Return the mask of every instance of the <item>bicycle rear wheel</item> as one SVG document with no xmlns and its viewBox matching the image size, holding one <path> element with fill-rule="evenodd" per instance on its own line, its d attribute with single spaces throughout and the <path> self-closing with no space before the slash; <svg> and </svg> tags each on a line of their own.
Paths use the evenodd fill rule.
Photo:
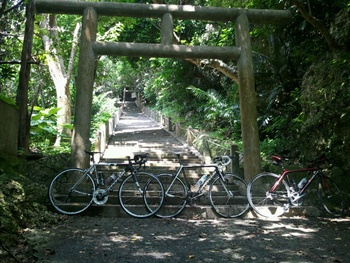
<svg viewBox="0 0 350 263">
<path fill-rule="evenodd" d="M 330 178 L 323 176 L 318 180 L 317 187 L 317 194 L 326 212 L 335 217 L 339 217 L 343 215 L 345 207 L 345 202 L 343 197 L 339 189 L 336 185 Z"/>
<path fill-rule="evenodd" d="M 85 171 L 81 169 L 74 168 L 72 169 L 68 169 L 63 171 L 54 177 L 49 186 L 48 194 L 50 202 L 57 211 L 63 214 L 72 215 L 78 214 L 82 212 L 88 208 L 91 204 L 93 200 L 93 194 L 95 190 L 95 185 L 94 181 L 90 175 L 85 173 Z"/>
<path fill-rule="evenodd" d="M 139 172 L 127 176 L 125 180 L 121 184 L 119 188 L 119 198 L 120 204 L 124 211 L 128 214 L 134 217 L 139 218 L 145 218 L 154 215 L 160 208 L 164 200 L 164 191 L 163 186 L 159 179 L 152 174 L 144 172 Z"/>
<path fill-rule="evenodd" d="M 158 174 L 157 176 L 160 180 L 164 187 L 165 196 L 164 201 L 161 207 L 155 215 L 159 217 L 164 218 L 174 217 L 178 215 L 182 212 L 186 205 L 186 200 L 188 191 L 186 187 L 180 178 L 176 178 L 171 174 Z"/>
<path fill-rule="evenodd" d="M 209 189 L 209 199 L 214 211 L 219 215 L 223 217 L 230 218 L 238 217 L 242 215 L 249 209 L 249 205 L 246 194 L 247 190 L 247 183 L 242 179 L 236 175 L 228 173 L 224 174 L 224 180 L 218 175 L 212 182 Z"/>
<path fill-rule="evenodd" d="M 247 196 L 249 203 L 255 212 L 259 215 L 265 217 L 276 217 L 280 216 L 286 212 L 289 208 L 290 203 L 289 199 L 290 193 L 289 187 L 286 181 L 284 180 L 279 184 L 273 192 L 270 192 L 271 187 L 274 185 L 279 177 L 279 175 L 271 173 L 260 173 L 252 179 L 247 188 Z"/>
</svg>

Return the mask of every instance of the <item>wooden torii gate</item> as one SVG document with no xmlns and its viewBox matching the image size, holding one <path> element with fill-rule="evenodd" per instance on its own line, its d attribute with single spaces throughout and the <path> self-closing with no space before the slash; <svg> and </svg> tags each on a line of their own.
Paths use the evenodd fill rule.
<svg viewBox="0 0 350 263">
<path fill-rule="evenodd" d="M 249 29 L 249 23 L 262 24 L 273 24 L 280 25 L 288 23 L 291 19 L 291 13 L 286 10 L 265 10 L 243 9 L 210 7 L 151 4 L 136 4 L 112 2 L 86 2 L 63 0 L 35 0 L 36 13 L 70 14 L 82 15 L 82 29 L 76 88 L 76 109 L 72 142 L 72 155 L 78 167 L 87 167 L 89 161 L 84 152 L 90 149 L 89 129 L 83 129 L 81 124 L 86 123 L 90 124 L 95 67 L 96 55 L 152 57 L 183 58 L 230 59 L 237 61 L 240 98 L 241 122 L 243 146 L 245 178 L 248 180 L 260 171 L 260 153 L 257 122 L 256 99 Z M 98 16 L 121 16 L 151 18 L 161 18 L 161 44 L 132 43 L 102 42 L 96 41 Z M 216 21 L 233 21 L 235 25 L 236 47 L 195 46 L 173 45 L 173 19 Z"/>
</svg>

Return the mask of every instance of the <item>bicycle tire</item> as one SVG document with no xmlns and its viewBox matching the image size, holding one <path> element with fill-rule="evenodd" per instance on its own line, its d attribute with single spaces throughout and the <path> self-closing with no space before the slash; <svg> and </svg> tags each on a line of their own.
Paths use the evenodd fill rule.
<svg viewBox="0 0 350 263">
<path fill-rule="evenodd" d="M 243 179 L 236 175 L 227 172 L 224 176 L 224 182 L 219 175 L 214 179 L 210 185 L 209 191 L 208 193 L 210 202 L 215 213 L 223 217 L 228 218 L 233 218 L 241 216 L 247 212 L 249 208 L 249 204 L 247 198 L 247 183 Z"/>
<path fill-rule="evenodd" d="M 176 217 L 178 215 L 183 211 L 187 203 L 186 199 L 187 199 L 188 190 L 182 180 L 177 177 L 174 181 L 174 174 L 169 174 L 163 173 L 157 175 L 163 185 L 164 189 L 165 195 L 164 201 L 161 207 L 156 214 L 157 217 L 164 218 Z M 171 183 L 173 183 L 170 189 L 169 188 Z"/>
<path fill-rule="evenodd" d="M 248 201 L 253 210 L 259 215 L 265 217 L 277 217 L 282 215 L 289 209 L 290 203 L 290 192 L 289 188 L 288 183 L 284 180 L 278 185 L 274 192 L 268 192 L 275 183 L 279 177 L 279 175 L 271 173 L 260 173 L 252 179 L 248 185 L 247 190 L 247 195 Z"/>
<path fill-rule="evenodd" d="M 76 168 L 71 168 L 73 169 L 68 169 L 61 172 L 54 177 L 49 186 L 48 193 L 50 201 L 55 210 L 63 214 L 69 215 L 73 215 L 78 214 L 86 210 L 91 204 L 93 200 L 93 194 L 96 188 L 95 183 L 93 179 L 89 174 L 85 174 L 84 170 Z"/>
<path fill-rule="evenodd" d="M 335 217 L 341 217 L 344 213 L 345 206 L 345 202 L 340 190 L 339 189 L 332 179 L 324 176 L 320 177 L 317 183 L 317 194 L 323 206 L 323 207 L 327 213 Z"/>
<path fill-rule="evenodd" d="M 144 218 L 149 217 L 155 214 L 160 208 L 164 200 L 164 191 L 163 186 L 159 179 L 152 174 L 144 172 L 138 172 L 134 174 L 131 174 L 125 178 L 120 185 L 119 190 L 119 198 L 120 204 L 122 208 L 125 212 L 131 216 L 138 218 Z"/>
</svg>

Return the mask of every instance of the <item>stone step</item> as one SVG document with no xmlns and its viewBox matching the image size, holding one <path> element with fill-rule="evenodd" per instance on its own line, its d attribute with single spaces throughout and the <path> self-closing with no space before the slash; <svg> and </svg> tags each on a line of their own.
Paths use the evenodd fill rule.
<svg viewBox="0 0 350 263">
<path fill-rule="evenodd" d="M 124 211 L 119 204 L 106 203 L 108 204 L 100 205 L 92 204 L 89 208 L 79 215 L 94 216 L 108 217 L 121 218 L 127 218 L 131 216 L 124 212 Z M 221 218 L 213 210 L 210 205 L 187 205 L 183 211 L 176 218 L 193 219 L 216 219 Z M 291 208 L 288 212 L 283 215 L 283 217 L 289 217 L 302 216 L 317 217 L 321 215 L 321 211 L 315 207 L 311 206 L 302 206 L 300 207 L 295 207 Z M 239 218 L 260 218 L 253 210 L 248 210 L 246 214 L 243 215 Z M 48 209 L 53 212 L 55 211 L 52 205 L 47 205 Z"/>
<path fill-rule="evenodd" d="M 105 217 L 109 217 L 126 218 L 131 216 L 124 212 L 120 205 L 116 205 L 110 204 L 101 206 L 93 204 L 93 205 L 83 212 L 82 215 L 93 216 L 99 215 Z M 182 212 L 182 213 L 177 216 L 177 218 L 196 219 L 217 219 L 218 217 L 213 211 L 210 205 L 206 206 L 187 206 Z"/>
<path fill-rule="evenodd" d="M 163 165 L 154 165 L 156 166 L 149 165 L 144 168 L 142 167 L 139 172 L 146 172 L 151 173 L 155 175 L 162 173 L 173 174 L 177 173 L 179 165 L 172 164 L 174 165 L 161 166 Z M 194 184 L 203 174 L 210 174 L 213 170 L 213 168 L 195 168 L 191 169 L 185 169 L 185 173 L 186 177 L 190 182 Z M 114 166 L 109 166 L 107 167 L 100 167 L 99 166 L 98 171 L 102 173 L 105 181 L 110 175 L 114 174 L 118 174 L 123 171 L 119 169 L 118 169 Z M 180 179 L 184 181 L 184 176 L 182 171 L 180 175 Z"/>
<path fill-rule="evenodd" d="M 121 158 L 126 159 L 127 156 L 133 157 L 136 154 L 148 154 L 148 159 L 155 159 L 159 160 L 164 159 L 170 159 L 178 162 L 178 157 L 177 159 L 176 153 L 180 153 L 180 161 L 185 160 L 193 158 L 198 159 L 199 158 L 197 154 L 190 150 L 184 149 L 184 146 L 179 146 L 178 148 L 172 147 L 163 146 L 163 148 L 157 148 L 159 149 L 151 148 L 147 148 L 147 149 L 135 147 L 127 147 L 109 146 L 105 150 L 102 157 L 107 159 L 112 158 Z"/>
<path fill-rule="evenodd" d="M 146 166 L 180 166 L 178 160 L 169 158 L 159 158 L 161 159 L 155 158 L 150 157 L 148 158 L 147 159 Z M 202 160 L 197 157 L 191 157 L 193 158 L 189 158 L 182 160 L 181 159 L 181 164 L 186 165 L 199 165 L 203 164 Z M 100 163 L 122 163 L 127 164 L 128 162 L 126 158 L 102 158 L 101 160 L 100 158 Z"/>
</svg>

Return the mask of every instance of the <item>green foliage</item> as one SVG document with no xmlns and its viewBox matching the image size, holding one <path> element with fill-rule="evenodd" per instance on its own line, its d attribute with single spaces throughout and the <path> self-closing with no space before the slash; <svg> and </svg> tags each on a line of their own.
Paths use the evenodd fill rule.
<svg viewBox="0 0 350 263">
<path fill-rule="evenodd" d="M 5 61 L 13 62 L 8 64 L 4 63 L 0 64 L 0 93 L 5 95 L 10 98 L 15 99 L 18 78 L 19 64 L 15 63 L 20 61 L 20 58 L 22 46 L 22 32 L 24 31 L 25 19 L 24 4 L 20 5 L 16 8 L 14 8 L 9 12 L 5 12 L 18 2 L 14 0 L 9 0 L 3 3 L 8 5 L 0 7 L 4 8 L 0 12 L 0 61 Z"/>
<path fill-rule="evenodd" d="M 127 25 L 125 25 L 124 30 L 121 31 L 119 37 L 119 41 L 127 42 L 148 43 L 159 43 L 160 37 L 160 33 L 158 23 L 159 25 L 159 19 L 154 19 L 148 18 L 150 19 L 140 18 L 129 18 L 127 21 Z"/>
<path fill-rule="evenodd" d="M 57 124 L 57 114 L 60 109 L 55 107 L 46 109 L 41 107 L 35 106 L 31 117 L 31 125 L 30 129 L 31 139 L 31 148 L 37 151 L 45 153 L 49 153 L 66 152 L 70 150 L 69 140 L 66 142 L 62 142 L 61 147 L 54 147 L 53 145 L 57 135 L 58 135 Z M 74 127 L 70 124 L 66 124 L 65 127 L 67 129 L 71 129 Z"/>
<path fill-rule="evenodd" d="M 309 69 L 304 78 L 303 84 L 302 101 L 303 109 L 306 115 L 306 119 L 302 126 L 302 135 L 307 136 L 307 140 L 302 141 L 306 147 L 312 147 L 318 153 L 325 151 L 329 149 L 332 155 L 344 166 L 350 167 L 350 163 L 343 153 L 349 150 L 350 137 L 348 132 L 350 128 L 350 97 L 349 93 L 350 81 L 350 56 L 346 52 L 335 56 L 331 54 L 327 54 L 317 61 Z"/>
<path fill-rule="evenodd" d="M 57 133 L 57 128 L 56 123 L 57 117 L 57 113 L 59 110 L 59 108 L 52 108 L 46 109 L 39 107 L 36 106 L 32 109 L 34 110 L 32 114 L 31 123 L 31 130 L 30 128 L 31 134 L 33 139 L 40 140 L 48 140 L 48 141 L 52 140 L 56 137 Z"/>
<path fill-rule="evenodd" d="M 201 127 L 209 132 L 216 131 L 221 131 L 223 137 L 230 138 L 234 138 L 238 139 L 240 136 L 240 116 L 239 105 L 234 103 L 219 93 L 215 90 L 210 90 L 204 91 L 200 89 L 193 86 L 186 88 L 195 95 L 195 97 L 199 100 L 198 105 L 197 112 L 201 118 Z"/>
<path fill-rule="evenodd" d="M 109 96 L 113 93 L 111 92 L 100 92 L 103 90 L 101 86 L 100 88 L 95 91 L 95 96 L 93 97 L 92 116 L 92 121 L 91 130 L 92 132 L 98 130 L 99 126 L 104 123 L 108 121 L 116 110 L 117 100 L 117 98 L 112 98 Z M 90 136 L 94 137 L 94 133 Z"/>
<path fill-rule="evenodd" d="M 14 100 L 1 94 L 0 95 L 0 100 L 1 100 L 6 103 L 13 106 L 16 106 L 16 104 Z"/>
<path fill-rule="evenodd" d="M 97 94 L 103 91 L 106 92 L 113 92 L 108 96 L 117 98 L 121 98 L 122 93 L 124 88 L 129 87 L 134 87 L 136 80 L 140 77 L 137 71 L 129 64 L 125 58 L 113 58 L 106 56 L 101 56 L 98 62 L 97 74 L 98 78 L 96 78 L 95 82 L 95 86 L 99 87 L 97 93 Z M 103 89 L 99 88 L 103 86 Z"/>
</svg>

